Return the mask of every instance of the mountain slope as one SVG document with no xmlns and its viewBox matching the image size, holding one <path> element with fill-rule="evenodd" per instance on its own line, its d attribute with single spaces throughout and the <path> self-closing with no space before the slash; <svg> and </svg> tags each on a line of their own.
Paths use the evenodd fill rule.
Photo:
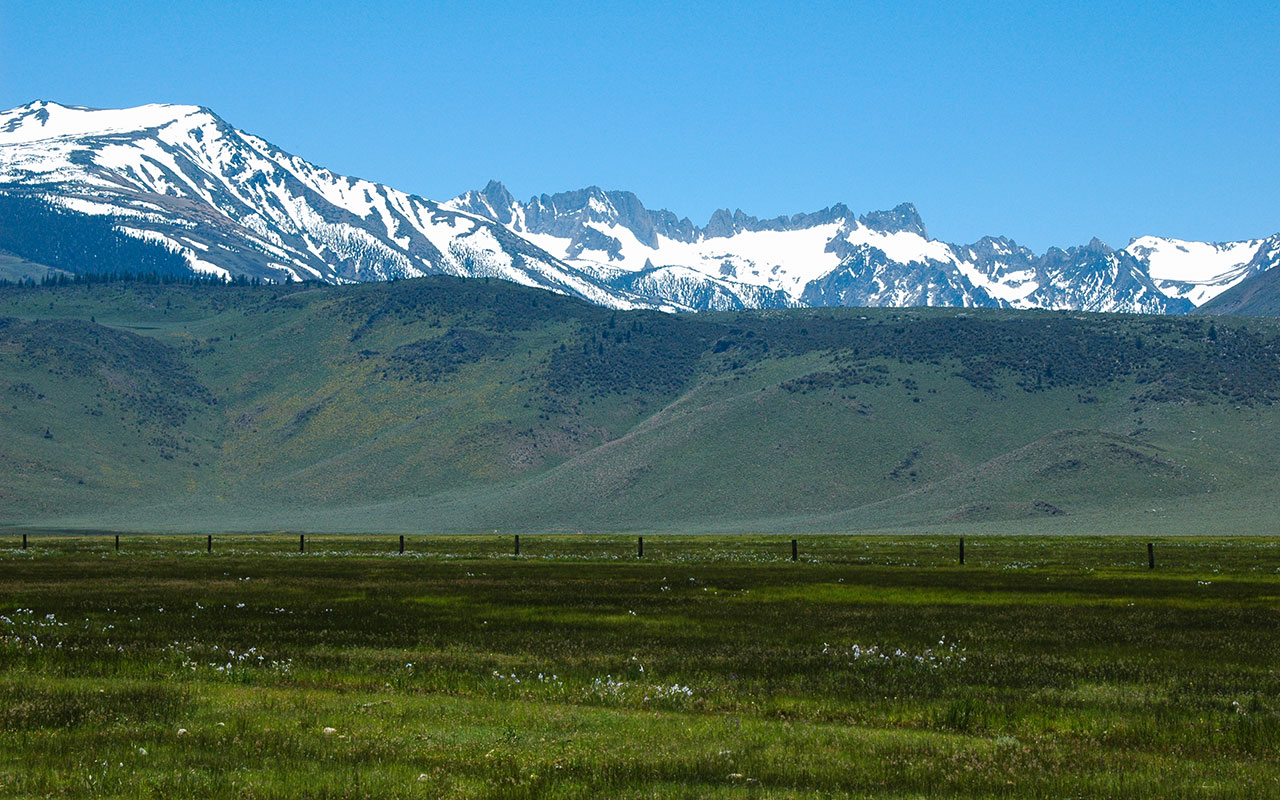
<svg viewBox="0 0 1280 800">
<path fill-rule="evenodd" d="M 1280 330 L 1268 322 L 1023 311 L 793 309 L 694 315 L 615 311 L 501 281 L 429 278 L 348 286 L 169 286 L 119 282 L 50 287 L 0 287 L 0 523 L 191 530 L 269 529 L 430 531 L 991 529 L 994 524 L 1053 530 L 1247 530 L 1280 487 L 1269 430 L 1280 422 Z"/>
<path fill-rule="evenodd" d="M 578 273 L 502 227 L 379 184 L 339 176 L 289 154 L 259 138 L 234 129 L 210 111 L 199 107 L 154 105 L 122 110 L 96 110 L 39 102 L 0 114 L 0 186 L 47 196 L 73 211 L 119 216 L 121 229 L 137 237 L 163 241 L 184 255 L 193 270 L 221 275 L 249 275 L 278 281 L 318 279 L 334 283 L 414 277 L 430 274 L 492 276 L 581 296 L 604 305 L 633 306 L 624 291 L 603 292 Z"/>
<path fill-rule="evenodd" d="M 0 193 L 0 252 L 30 265 L 20 277 L 41 278 L 51 273 L 63 275 L 143 274 L 170 278 L 191 276 L 192 271 L 184 257 L 157 242 L 125 234 L 107 217 L 77 214 L 36 198 Z"/>
<path fill-rule="evenodd" d="M 1258 316 L 1280 316 L 1280 272 L 1272 268 L 1280 264 L 1280 236 L 1263 241 L 1247 266 L 1250 275 L 1202 306 L 1198 311 L 1209 314 L 1232 314 Z"/>
</svg>

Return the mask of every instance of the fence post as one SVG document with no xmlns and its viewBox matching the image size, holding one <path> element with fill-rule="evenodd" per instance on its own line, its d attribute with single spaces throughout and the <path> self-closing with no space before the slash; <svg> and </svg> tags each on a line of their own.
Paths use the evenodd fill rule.
<svg viewBox="0 0 1280 800">
<path fill-rule="evenodd" d="M 115 550 L 119 552 L 120 546 L 120 538 L 118 534 L 116 534 L 115 537 Z"/>
<path fill-rule="evenodd" d="M 514 534 L 514 555 L 518 556 L 520 553 L 520 538 L 518 534 Z"/>
<path fill-rule="evenodd" d="M 300 548 L 299 552 L 304 554 L 305 550 L 305 534 L 300 534 Z"/>
<path fill-rule="evenodd" d="M 207 535 L 207 553 L 212 553 L 212 535 Z"/>
<path fill-rule="evenodd" d="M 964 566 L 965 562 L 965 545 L 964 538 L 960 536 L 959 543 L 959 564 Z"/>
<path fill-rule="evenodd" d="M 22 537 L 22 549 L 25 550 L 28 548 L 27 534 L 23 532 Z"/>
<path fill-rule="evenodd" d="M 1147 545 L 1148 555 L 1148 563 L 1149 569 L 1155 569 L 1154 544 L 1149 542 Z"/>
<path fill-rule="evenodd" d="M 644 554 L 644 543 L 643 536 L 638 536 L 638 546 L 637 557 L 642 558 Z"/>
<path fill-rule="evenodd" d="M 798 560 L 798 544 L 796 539 L 791 539 L 791 559 L 793 562 Z"/>
<path fill-rule="evenodd" d="M 399 536 L 399 554 L 403 554 L 405 551 L 405 538 L 403 534 Z"/>
</svg>

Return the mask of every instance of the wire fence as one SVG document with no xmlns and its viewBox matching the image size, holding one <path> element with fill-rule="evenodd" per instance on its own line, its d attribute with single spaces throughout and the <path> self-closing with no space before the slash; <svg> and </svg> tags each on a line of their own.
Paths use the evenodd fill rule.
<svg viewBox="0 0 1280 800">
<path fill-rule="evenodd" d="M 255 534 L 17 533 L 0 536 L 0 559 L 59 557 L 63 556 L 252 558 L 267 557 L 430 559 L 446 561 L 507 559 L 532 562 L 569 561 L 609 563 L 722 563 L 859 565 L 1013 570 L 1045 568 L 1186 570 L 1206 572 L 1224 568 L 1280 573 L 1280 539 L 1269 537 L 1174 537 L 1150 539 L 1127 536 L 955 536 L 819 535 L 796 536 L 757 535 L 487 534 L 428 535 L 368 534 L 308 534 L 294 533 Z"/>
</svg>

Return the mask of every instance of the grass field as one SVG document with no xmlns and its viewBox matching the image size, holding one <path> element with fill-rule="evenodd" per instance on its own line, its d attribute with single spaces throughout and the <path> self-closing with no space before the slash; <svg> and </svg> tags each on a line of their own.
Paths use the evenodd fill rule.
<svg viewBox="0 0 1280 800">
<path fill-rule="evenodd" d="M 0 794 L 7 796 L 408 797 L 1280 797 L 1280 542 L 1274 539 L 1156 539 L 1156 569 L 1148 570 L 1145 538 L 970 537 L 963 567 L 954 537 L 800 537 L 797 563 L 786 537 L 646 537 L 643 560 L 630 536 L 524 536 L 516 558 L 511 536 L 409 537 L 402 556 L 395 536 L 312 537 L 301 555 L 297 535 L 215 536 L 211 555 L 202 536 L 123 536 L 119 552 L 110 536 L 0 539 Z"/>
</svg>

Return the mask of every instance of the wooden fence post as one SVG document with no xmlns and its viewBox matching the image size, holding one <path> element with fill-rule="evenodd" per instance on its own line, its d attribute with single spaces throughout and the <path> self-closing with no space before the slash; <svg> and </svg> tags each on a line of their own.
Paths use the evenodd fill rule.
<svg viewBox="0 0 1280 800">
<path fill-rule="evenodd" d="M 644 543 L 643 536 L 638 536 L 638 544 L 637 557 L 642 558 L 644 554 Z"/>
<path fill-rule="evenodd" d="M 796 539 L 791 539 L 791 559 L 793 562 L 798 560 L 798 544 Z"/>
<path fill-rule="evenodd" d="M 1149 569 L 1155 569 L 1154 544 L 1149 542 L 1147 546 L 1148 554 L 1148 563 Z"/>
<path fill-rule="evenodd" d="M 207 535 L 207 553 L 212 553 L 212 535 Z"/>
<path fill-rule="evenodd" d="M 115 537 L 115 550 L 119 552 L 120 546 L 120 538 L 118 534 L 116 534 Z"/>
<path fill-rule="evenodd" d="M 304 554 L 305 550 L 305 534 L 300 534 L 300 548 L 299 552 Z"/>
<path fill-rule="evenodd" d="M 960 536 L 959 543 L 959 564 L 964 566 L 965 562 L 965 545 L 964 538 Z"/>
<path fill-rule="evenodd" d="M 399 554 L 403 554 L 405 551 L 405 539 L 404 535 L 399 535 Z"/>
<path fill-rule="evenodd" d="M 22 549 L 25 550 L 28 548 L 27 534 L 23 532 L 22 537 Z"/>
<path fill-rule="evenodd" d="M 514 534 L 514 555 L 518 556 L 520 553 L 520 538 L 518 534 Z"/>
</svg>

